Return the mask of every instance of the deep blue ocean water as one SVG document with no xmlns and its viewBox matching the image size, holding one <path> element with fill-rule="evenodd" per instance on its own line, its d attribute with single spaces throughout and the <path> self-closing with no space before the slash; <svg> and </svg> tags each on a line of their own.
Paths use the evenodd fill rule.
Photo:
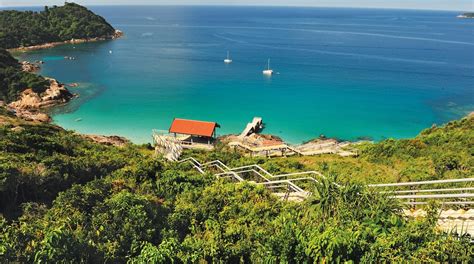
<svg viewBox="0 0 474 264">
<path fill-rule="evenodd" d="M 66 83 L 77 82 L 82 86 L 70 89 L 81 95 L 68 106 L 54 110 L 54 122 L 66 128 L 85 133 L 124 135 L 136 142 L 150 142 L 152 129 L 167 129 L 174 117 L 213 121 L 222 125 L 217 134 L 239 133 L 254 116 L 261 116 L 266 124 L 265 133 L 275 134 L 293 143 L 299 143 L 322 135 L 351 140 L 370 138 L 375 140 L 412 137 L 427 127 L 461 117 L 474 109 L 474 20 L 456 19 L 456 12 L 396 10 L 320 8 L 230 7 L 97 6 L 89 8 L 107 19 L 116 28 L 124 31 L 125 37 L 119 40 L 58 47 L 20 55 L 20 59 L 41 60 L 46 61 L 41 73 Z M 267 59 L 271 58 L 273 69 L 277 74 L 269 78 L 262 75 Z M 233 62 L 230 66 L 222 63 L 229 49 Z M 73 56 L 77 60 L 64 60 L 63 56 Z"/>
</svg>

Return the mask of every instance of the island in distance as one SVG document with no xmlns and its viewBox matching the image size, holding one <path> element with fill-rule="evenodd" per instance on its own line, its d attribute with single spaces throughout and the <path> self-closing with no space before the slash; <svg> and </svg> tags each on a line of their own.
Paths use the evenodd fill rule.
<svg viewBox="0 0 474 264">
<path fill-rule="evenodd" d="M 474 18 L 474 12 L 470 12 L 468 13 L 464 13 L 457 16 L 457 18 L 472 18 L 470 19 Z"/>
</svg>

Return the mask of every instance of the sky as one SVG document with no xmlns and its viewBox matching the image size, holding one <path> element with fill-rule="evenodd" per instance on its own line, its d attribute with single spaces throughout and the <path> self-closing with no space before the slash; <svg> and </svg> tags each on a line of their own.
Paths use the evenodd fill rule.
<svg viewBox="0 0 474 264">
<path fill-rule="evenodd" d="M 474 0 L 261 0 L 257 1 L 253 0 L 76 0 L 75 2 L 84 5 L 255 5 L 288 6 L 343 7 L 357 7 L 361 8 L 365 7 L 382 8 L 424 9 L 445 10 L 468 11 L 474 10 Z M 65 1 L 51 0 L 0 0 L 0 7 L 17 6 L 33 6 L 56 5 L 62 5 Z"/>
</svg>

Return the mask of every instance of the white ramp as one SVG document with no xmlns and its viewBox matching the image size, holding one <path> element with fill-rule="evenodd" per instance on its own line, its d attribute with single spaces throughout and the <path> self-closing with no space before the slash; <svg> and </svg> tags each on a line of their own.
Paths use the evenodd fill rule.
<svg viewBox="0 0 474 264">
<path fill-rule="evenodd" d="M 251 123 L 248 123 L 246 127 L 239 136 L 241 138 L 243 138 L 253 133 L 255 133 L 259 130 L 260 130 L 263 123 L 261 117 L 254 117 Z"/>
</svg>

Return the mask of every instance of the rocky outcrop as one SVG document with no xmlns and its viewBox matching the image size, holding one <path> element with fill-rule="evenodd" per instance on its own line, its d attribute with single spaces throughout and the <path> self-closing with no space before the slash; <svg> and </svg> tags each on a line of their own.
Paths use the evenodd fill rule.
<svg viewBox="0 0 474 264">
<path fill-rule="evenodd" d="M 13 109 L 12 109 L 16 116 L 26 121 L 28 121 L 44 123 L 50 122 L 51 120 L 50 116 L 44 113 L 37 110 L 14 109 Z"/>
<path fill-rule="evenodd" d="M 114 33 L 111 38 L 112 39 L 116 39 L 121 37 L 125 34 L 120 30 L 116 29 Z"/>
<path fill-rule="evenodd" d="M 67 90 L 64 85 L 58 82 L 54 79 L 47 78 L 50 82 L 50 87 L 45 92 L 38 94 L 31 89 L 27 89 L 22 92 L 19 100 L 10 103 L 8 107 L 18 117 L 28 121 L 41 122 L 50 122 L 51 118 L 46 114 L 41 111 L 42 109 L 63 104 L 71 100 L 75 96 Z"/>
<path fill-rule="evenodd" d="M 88 139 L 100 144 L 118 146 L 118 147 L 122 147 L 126 145 L 131 143 L 129 140 L 123 137 L 117 136 L 112 136 L 92 135 L 81 135 L 83 134 L 79 135 L 84 138 Z"/>
<path fill-rule="evenodd" d="M 23 71 L 32 73 L 37 71 L 40 70 L 40 64 L 42 64 L 42 62 L 36 62 L 32 63 L 27 61 L 20 62 L 20 63 L 22 70 Z"/>
<path fill-rule="evenodd" d="M 64 85 L 58 82 L 54 79 L 47 78 L 50 82 L 50 87 L 44 92 L 40 94 L 36 93 L 31 89 L 27 89 L 22 92 L 20 96 L 20 99 L 9 104 L 9 107 L 17 111 L 22 110 L 37 110 L 66 103 L 75 96 L 66 89 Z"/>
</svg>

